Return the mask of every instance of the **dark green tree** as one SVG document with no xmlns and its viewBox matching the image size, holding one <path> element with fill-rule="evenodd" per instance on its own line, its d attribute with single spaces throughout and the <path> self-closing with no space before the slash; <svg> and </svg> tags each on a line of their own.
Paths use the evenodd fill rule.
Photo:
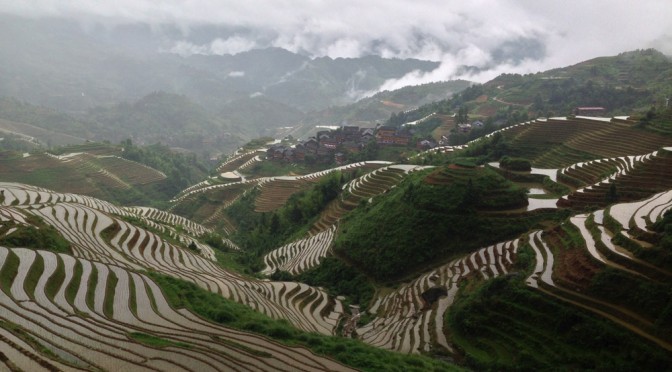
<svg viewBox="0 0 672 372">
<path fill-rule="evenodd" d="M 609 189 L 606 196 L 606 201 L 609 203 L 614 203 L 618 201 L 619 197 L 616 184 L 612 182 L 610 185 Z"/>
<path fill-rule="evenodd" d="M 464 105 L 459 107 L 457 115 L 457 123 L 467 123 L 468 121 L 468 111 L 469 113 L 468 106 Z"/>
<path fill-rule="evenodd" d="M 276 234 L 279 230 L 280 225 L 280 221 L 278 215 L 275 213 L 274 212 L 271 218 L 270 231 L 271 234 Z"/>
</svg>

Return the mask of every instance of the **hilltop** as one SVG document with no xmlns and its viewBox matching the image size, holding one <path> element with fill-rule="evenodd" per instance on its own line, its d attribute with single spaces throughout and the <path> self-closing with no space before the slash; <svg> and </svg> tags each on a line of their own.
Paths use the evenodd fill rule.
<svg viewBox="0 0 672 372">
<path fill-rule="evenodd" d="M 672 59 L 655 50 L 649 49 L 622 53 L 612 57 L 600 57 L 571 66 L 528 75 L 504 74 L 482 85 L 480 90 L 474 93 L 471 111 L 476 115 L 491 116 L 499 110 L 511 107 L 515 110 L 523 109 L 540 116 L 559 116 L 571 114 L 576 107 L 605 107 L 605 116 L 628 115 L 634 110 L 648 110 L 652 104 L 661 104 L 670 93 L 669 82 L 672 78 Z"/>
<path fill-rule="evenodd" d="M 455 80 L 457 81 L 439 82 L 405 87 L 397 90 L 380 92 L 349 105 L 331 107 L 325 110 L 309 113 L 303 122 L 313 124 L 329 123 L 338 124 L 342 121 L 346 121 L 350 123 L 366 123 L 372 126 L 377 122 L 382 122 L 386 120 L 393 114 L 403 111 L 411 111 L 421 106 L 446 99 L 474 84 L 463 80 Z"/>
</svg>

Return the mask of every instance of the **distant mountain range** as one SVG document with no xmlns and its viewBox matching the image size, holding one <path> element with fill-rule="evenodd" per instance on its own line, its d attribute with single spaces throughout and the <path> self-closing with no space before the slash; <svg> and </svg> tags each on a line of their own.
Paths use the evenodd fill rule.
<svg viewBox="0 0 672 372">
<path fill-rule="evenodd" d="M 375 91 L 388 79 L 398 78 L 412 71 L 429 71 L 439 66 L 437 62 L 414 60 L 387 59 L 371 56 L 353 59 L 311 58 L 277 48 L 252 50 L 234 55 L 211 56 L 195 55 L 186 57 L 164 52 L 157 46 L 138 47 L 118 29 L 98 30 L 86 30 L 73 22 L 55 19 L 32 20 L 0 15 L 0 95 L 16 97 L 31 103 L 48 106 L 69 112 L 81 112 L 92 107 L 136 100 L 154 91 L 164 91 L 188 96 L 198 103 L 216 112 L 232 102 L 261 96 L 302 111 L 317 110 L 333 105 L 352 103 L 365 92 Z"/>
<path fill-rule="evenodd" d="M 202 154 L 225 154 L 247 140 L 261 136 L 279 137 L 289 134 L 302 137 L 314 132 L 316 125 L 337 125 L 348 122 L 367 127 L 387 120 L 392 114 L 413 109 L 428 103 L 446 100 L 474 83 L 466 81 L 452 81 L 405 87 L 396 91 L 375 93 L 388 79 L 397 79 L 412 71 L 432 71 L 439 63 L 430 61 L 389 59 L 372 56 L 348 59 L 312 58 L 277 48 L 252 50 L 234 55 L 200 55 L 182 56 L 168 52 L 166 41 L 148 31 L 129 26 L 106 28 L 82 25 L 59 19 L 29 19 L 0 15 L 0 119 L 29 124 L 83 139 L 116 142 L 129 138 L 140 144 L 162 143 Z M 595 59 L 565 68 L 529 75 L 504 74 L 483 85 L 476 85 L 462 98 L 473 115 L 487 117 L 510 107 L 534 116 L 565 115 L 575 106 L 604 106 L 611 115 L 626 114 L 633 109 L 641 110 L 671 95 L 672 61 L 654 49 Z M 46 145 L 58 145 L 65 138 L 41 133 L 33 136 Z"/>
<path fill-rule="evenodd" d="M 202 55 L 182 56 L 164 51 L 169 49 L 142 30 L 126 27 L 103 28 L 96 26 L 83 26 L 73 22 L 59 19 L 26 19 L 2 14 L 0 21 L 0 97 L 14 98 L 22 102 L 53 109 L 73 117 L 68 120 L 78 125 L 55 129 L 52 123 L 33 124 L 91 139 L 117 141 L 126 137 L 135 137 L 139 143 L 157 141 L 192 150 L 199 147 L 171 137 L 189 137 L 208 136 L 213 133 L 247 139 L 263 135 L 273 135 L 275 128 L 295 125 L 301 122 L 306 112 L 318 112 L 335 106 L 351 104 L 366 94 L 374 94 L 386 80 L 399 78 L 412 71 L 429 71 L 439 66 L 437 62 L 414 60 L 387 59 L 374 56 L 352 59 L 312 58 L 277 48 L 259 49 L 232 55 Z M 145 111 L 151 107 L 163 107 L 166 111 L 149 119 Z M 15 121 L 25 121 L 25 117 L 8 117 L 4 111 L 0 116 Z M 390 115 L 385 112 L 375 119 L 384 119 Z"/>
</svg>

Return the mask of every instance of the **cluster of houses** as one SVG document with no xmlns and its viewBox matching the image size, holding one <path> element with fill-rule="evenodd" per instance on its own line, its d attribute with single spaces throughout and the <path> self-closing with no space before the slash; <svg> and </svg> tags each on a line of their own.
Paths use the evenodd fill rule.
<svg viewBox="0 0 672 372">
<path fill-rule="evenodd" d="M 484 123 L 478 120 L 475 121 L 471 123 L 461 123 L 457 124 L 457 127 L 459 131 L 463 133 L 467 133 L 471 131 L 472 128 L 482 128 L 484 124 Z"/>
<path fill-rule="evenodd" d="M 291 162 L 304 162 L 308 158 L 318 161 L 329 162 L 333 159 L 338 164 L 344 164 L 347 159 L 347 154 L 359 153 L 368 143 L 375 141 L 378 145 L 391 146 L 409 146 L 413 137 L 413 129 L 405 128 L 397 128 L 379 125 L 375 128 L 361 128 L 357 126 L 349 126 L 345 125 L 337 129 L 320 131 L 314 136 L 300 142 L 293 146 L 279 145 L 273 145 L 267 151 L 267 158 L 270 159 Z M 432 146 L 428 141 L 424 141 L 426 146 Z"/>
</svg>

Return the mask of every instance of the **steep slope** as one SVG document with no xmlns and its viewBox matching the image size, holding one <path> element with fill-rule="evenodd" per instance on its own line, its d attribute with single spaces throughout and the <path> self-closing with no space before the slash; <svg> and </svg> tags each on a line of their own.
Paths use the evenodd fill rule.
<svg viewBox="0 0 672 372">
<path fill-rule="evenodd" d="M 588 206 L 604 206 L 617 201 L 629 201 L 642 199 L 654 193 L 672 188 L 672 147 L 664 147 L 659 150 L 644 155 L 598 160 L 586 164 L 580 163 L 561 172 L 564 182 L 571 182 L 585 174 L 587 179 L 591 180 L 590 176 L 599 171 L 598 165 L 606 164 L 611 172 L 603 175 L 601 179 L 588 183 L 560 200 L 561 205 L 577 209 Z"/>
<path fill-rule="evenodd" d="M 151 269 L 161 273 L 195 283 L 202 287 L 238 302 L 245 304 L 272 317 L 286 319 L 299 328 L 309 331 L 331 334 L 336 326 L 341 310 L 340 302 L 330 300 L 324 292 L 300 283 L 285 283 L 265 282 L 246 278 L 221 268 L 213 262 L 214 254 L 208 245 L 196 245 L 196 252 L 182 247 L 182 243 L 165 238 L 161 234 L 169 231 L 159 225 L 149 223 L 151 230 L 145 230 L 125 221 L 124 217 L 134 216 L 129 212 L 97 199 L 70 194 L 60 194 L 24 185 L 7 183 L 3 185 L 4 205 L 34 206 L 34 209 L 23 209 L 27 214 L 39 216 L 59 231 L 72 245 L 75 256 L 112 264 L 131 269 Z M 276 298 L 283 298 L 282 302 L 276 302 Z"/>
<path fill-rule="evenodd" d="M 639 128 L 631 121 L 624 121 L 616 118 L 610 119 L 604 119 L 584 117 L 558 117 L 560 118 L 538 119 L 533 121 L 519 131 L 513 132 L 505 131 L 501 133 L 511 142 L 510 154 L 532 160 L 534 166 L 542 168 L 555 168 L 564 167 L 576 162 L 601 158 L 632 155 L 643 155 L 670 144 L 670 137 L 659 134 Z"/>
<path fill-rule="evenodd" d="M 338 123 L 345 121 L 352 123 L 366 123 L 373 124 L 387 120 L 392 114 L 410 110 L 433 102 L 447 99 L 471 85 L 469 81 L 457 80 L 458 81 L 439 82 L 405 87 L 397 90 L 380 92 L 370 97 L 363 98 L 354 103 L 342 106 L 337 106 L 307 114 L 302 122 L 309 124 Z"/>
<path fill-rule="evenodd" d="M 526 205 L 525 190 L 513 185 L 494 172 L 486 168 L 469 168 L 457 169 L 442 167 L 431 171 L 427 170 L 413 173 L 384 197 L 373 199 L 373 203 L 362 203 L 342 219 L 334 248 L 334 252 L 377 281 L 383 283 L 391 282 L 423 268 L 485 244 L 509 237 L 527 230 L 531 221 L 520 220 L 514 225 L 512 218 L 505 222 L 497 216 L 485 216 L 478 211 L 515 209 Z"/>
<path fill-rule="evenodd" d="M 304 349 L 286 347 L 259 336 L 222 327 L 206 321 L 184 309 L 179 310 L 171 307 L 157 284 L 147 276 L 115 265 L 39 250 L 0 247 L 0 272 L 3 282 L 3 289 L 0 293 L 0 307 L 2 311 L 0 326 L 0 343 L 3 357 L 0 366 L 25 370 L 93 370 L 196 370 L 249 369 L 274 371 L 303 369 L 310 370 L 346 370 L 346 367 L 326 358 L 316 356 Z"/>
<path fill-rule="evenodd" d="M 453 153 L 460 150 L 466 150 L 465 154 L 471 154 L 492 156 L 496 160 L 505 155 L 528 159 L 534 167 L 551 171 L 569 167 L 574 164 L 591 162 L 592 165 L 599 163 L 593 161 L 611 157 L 621 157 L 642 156 L 672 144 L 672 137 L 655 131 L 643 128 L 634 121 L 623 117 L 605 118 L 595 117 L 564 117 L 540 118 L 500 128 L 463 145 L 451 146 L 440 146 L 414 155 L 410 160 L 420 163 L 428 154 L 439 153 Z M 498 141 L 493 145 L 498 146 L 495 154 L 492 149 L 488 149 L 489 142 Z M 566 179 L 568 183 L 576 185 L 577 181 Z"/>
<path fill-rule="evenodd" d="M 212 73 L 240 89 L 244 89 L 250 93 L 262 94 L 272 100 L 303 111 L 318 110 L 331 106 L 350 103 L 354 101 L 358 92 L 365 92 L 377 89 L 388 79 L 400 77 L 413 70 L 428 71 L 438 67 L 438 63 L 429 61 L 386 59 L 375 56 L 368 56 L 360 58 L 333 58 L 326 57 L 311 59 L 276 47 L 260 50 L 253 50 L 230 56 L 193 56 L 185 59 L 185 63 Z"/>
<path fill-rule="evenodd" d="M 529 75 L 505 74 L 483 85 L 476 96 L 486 98 L 480 103 L 474 100 L 472 112 L 491 115 L 499 108 L 506 108 L 510 106 L 544 116 L 551 115 L 568 115 L 576 106 L 600 106 L 606 109 L 606 115 L 628 114 L 632 109 L 648 109 L 651 102 L 664 98 L 664 84 L 672 75 L 672 62 L 668 57 L 653 49 L 622 53 L 616 56 L 596 58 L 571 66 Z"/>
<path fill-rule="evenodd" d="M 0 343 L 2 347 L 0 367 L 34 370 L 148 369 L 161 370 L 350 370 L 346 366 L 302 348 L 284 346 L 298 344 L 364 370 L 388 370 L 399 367 L 409 370 L 453 370 L 449 364 L 424 358 L 393 355 L 356 341 L 304 333 L 289 325 L 288 321 L 307 331 L 332 334 L 342 307 L 340 301 L 328 298 L 323 291 L 298 283 L 260 281 L 244 277 L 217 266 L 213 248 L 198 241 L 198 237 L 211 236 L 212 230 L 172 214 L 149 208 L 122 208 L 91 197 L 55 193 L 48 190 L 20 184 L 3 183 L 0 187 L 0 259 Z M 2 244 L 19 242 L 15 237 L 33 226 L 65 239 L 68 253 L 59 253 L 52 244 L 31 240 L 29 248 L 4 248 Z M 274 321 L 253 310 L 286 320 Z M 258 333 L 275 338 L 271 341 Z"/>
<path fill-rule="evenodd" d="M 672 275 L 668 252 L 663 248 L 636 239 L 654 234 L 654 223 L 661 220 L 665 211 L 672 209 L 671 190 L 636 203 L 616 204 L 609 209 L 571 217 L 565 224 L 545 231 L 533 230 L 514 240 L 498 243 L 461 256 L 392 289 L 380 290 L 371 306 L 363 311 L 374 318 L 355 330 L 359 338 L 373 345 L 406 353 L 431 352 L 435 354 L 447 353 L 462 358 L 472 367 L 507 369 L 522 362 L 529 368 L 568 366 L 584 368 L 613 364 L 602 360 L 601 345 L 608 344 L 616 350 L 636 350 L 643 355 L 634 359 L 615 357 L 613 365 L 632 366 L 641 363 L 650 367 L 666 365 L 672 357 L 672 342 L 670 338 L 669 305 L 672 301 L 669 291 Z M 572 333 L 589 339 L 574 340 Z M 352 327 L 350 320 L 345 328 Z"/>
</svg>

